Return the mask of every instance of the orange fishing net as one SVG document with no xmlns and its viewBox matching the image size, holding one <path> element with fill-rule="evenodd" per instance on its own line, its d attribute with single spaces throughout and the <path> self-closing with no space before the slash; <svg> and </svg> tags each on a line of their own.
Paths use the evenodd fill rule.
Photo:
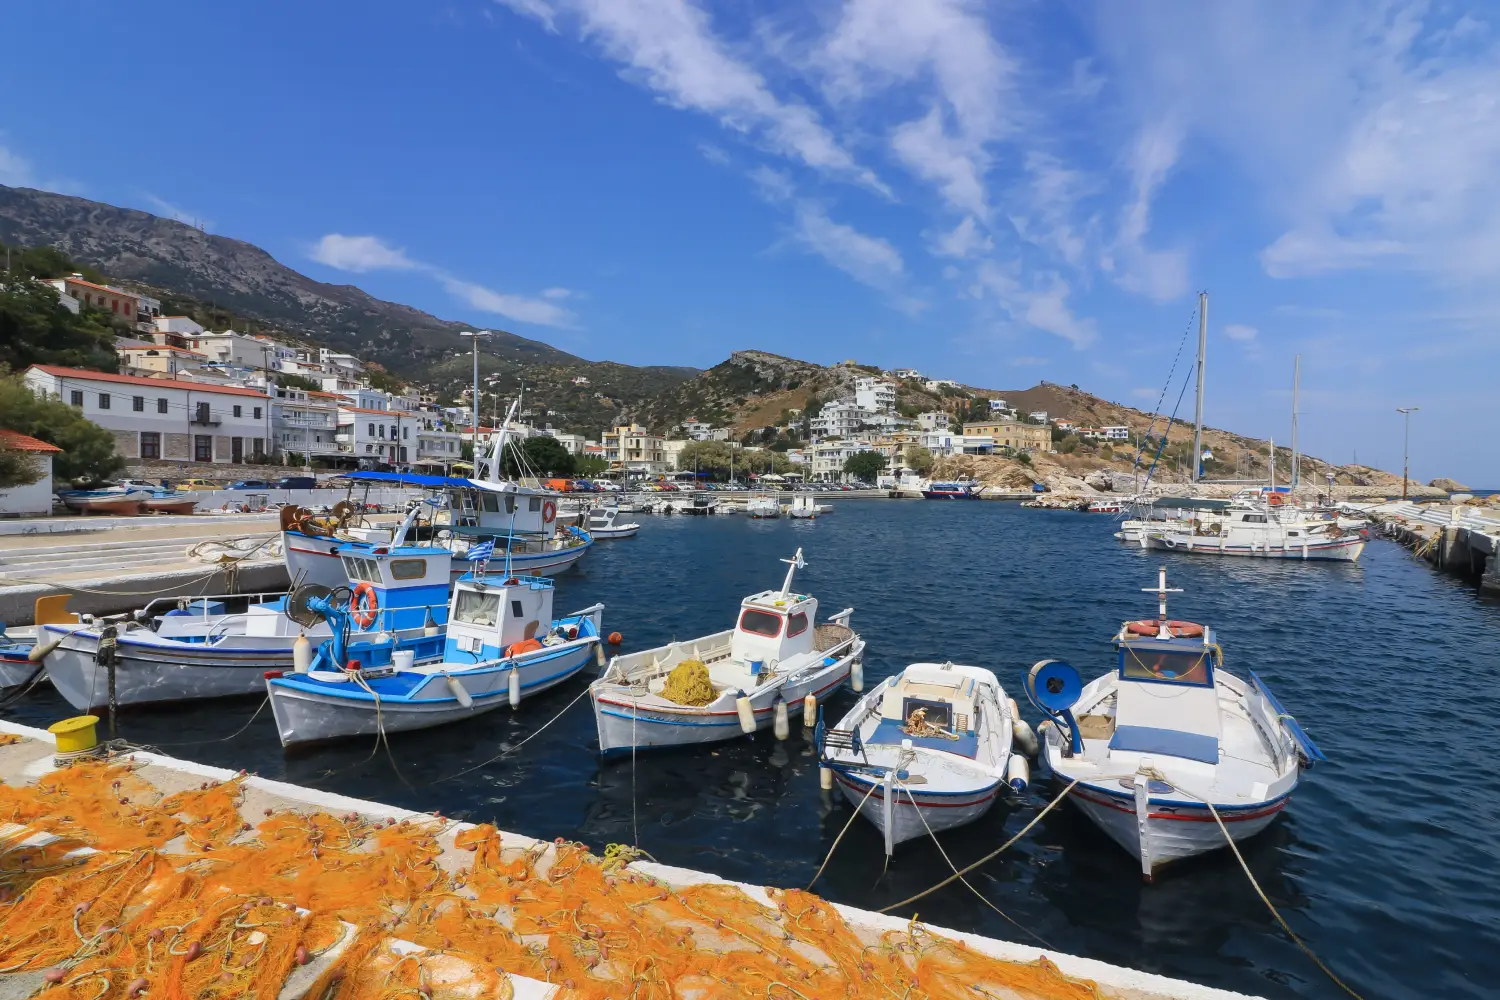
<svg viewBox="0 0 1500 1000">
<path fill-rule="evenodd" d="M 275 999 L 288 981 L 313 1000 L 506 998 L 513 994 L 503 971 L 558 984 L 567 1000 L 827 1000 L 885 996 L 916 1000 L 1086 1000 L 1100 996 L 1094 983 L 1067 978 L 1045 959 L 1028 964 L 999 961 L 911 924 L 902 932 L 856 932 L 829 903 L 805 892 L 768 890 L 769 907 L 730 885 L 706 884 L 675 890 L 625 866 L 631 853 L 612 848 L 603 859 L 570 842 L 508 849 L 493 826 L 464 828 L 444 851 L 441 821 L 380 823 L 357 817 L 268 810 L 255 826 L 241 816 L 245 788 L 238 779 L 164 796 L 128 763 L 87 764 L 49 774 L 32 787 L 0 786 L 0 973 L 44 973 L 40 998 L 188 1000 Z"/>
</svg>

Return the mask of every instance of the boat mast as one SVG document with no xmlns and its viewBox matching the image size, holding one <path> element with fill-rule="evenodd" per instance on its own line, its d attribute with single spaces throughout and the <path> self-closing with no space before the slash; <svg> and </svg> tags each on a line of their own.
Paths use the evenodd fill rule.
<svg viewBox="0 0 1500 1000">
<path fill-rule="evenodd" d="M 1199 294 L 1199 331 L 1194 442 L 1191 481 L 1196 484 L 1200 479 L 1202 444 L 1204 388 L 1205 370 L 1208 297 L 1206 291 Z"/>
<path fill-rule="evenodd" d="M 1270 449 L 1270 453 L 1268 458 L 1269 480 L 1270 491 L 1274 492 L 1275 488 L 1275 474 L 1276 456 L 1275 451 L 1274 438 L 1269 439 Z"/>
<path fill-rule="evenodd" d="M 1294 494 L 1300 483 L 1300 459 L 1298 447 L 1298 411 L 1300 376 L 1300 354 L 1295 356 L 1294 365 L 1294 377 L 1292 399 L 1291 450 L 1291 489 Z"/>
<path fill-rule="evenodd" d="M 790 594 L 790 590 L 796 570 L 805 567 L 805 562 L 803 558 L 802 550 L 799 546 L 793 558 L 780 560 L 789 564 L 789 568 L 782 588 L 780 596 L 784 598 Z"/>
</svg>

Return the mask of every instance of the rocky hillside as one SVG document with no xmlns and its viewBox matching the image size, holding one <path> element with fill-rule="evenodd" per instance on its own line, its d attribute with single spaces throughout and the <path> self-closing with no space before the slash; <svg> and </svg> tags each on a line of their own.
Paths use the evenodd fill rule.
<svg viewBox="0 0 1500 1000">
<path fill-rule="evenodd" d="M 376 362 L 406 380 L 432 383 L 442 390 L 468 380 L 468 341 L 456 335 L 475 324 L 440 319 L 409 306 L 380 300 L 354 286 L 320 283 L 286 266 L 256 246 L 146 213 L 63 195 L 0 185 L 0 243 L 57 247 L 74 260 L 93 265 L 115 282 L 138 287 L 165 301 L 177 297 L 255 321 L 256 332 L 284 332 L 300 340 L 336 348 Z M 483 370 L 514 384 L 524 377 L 542 393 L 578 374 L 590 378 L 592 390 L 632 402 L 658 393 L 698 373 L 695 368 L 641 368 L 610 362 L 590 362 L 536 340 L 497 330 L 481 347 Z M 582 406 L 592 417 L 609 406 Z"/>
</svg>

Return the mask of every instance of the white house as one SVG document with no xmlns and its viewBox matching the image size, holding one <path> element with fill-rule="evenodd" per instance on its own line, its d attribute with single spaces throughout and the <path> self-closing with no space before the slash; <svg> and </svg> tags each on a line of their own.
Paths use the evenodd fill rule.
<svg viewBox="0 0 1500 1000">
<path fill-rule="evenodd" d="M 1039 423 L 1044 424 L 1048 423 L 1049 415 L 1047 411 L 1043 410 L 1031 411 L 1028 415 L 1031 419 Z"/>
<path fill-rule="evenodd" d="M 332 394 L 291 387 L 274 386 L 272 423 L 276 450 L 284 455 L 309 455 L 313 458 L 336 458 L 339 453 L 336 440 L 340 397 Z"/>
<path fill-rule="evenodd" d="M 860 452 L 876 450 L 868 443 L 852 441 L 821 442 L 808 449 L 812 460 L 808 464 L 813 478 L 825 480 L 840 480 L 844 477 L 843 468 L 848 458 Z"/>
<path fill-rule="evenodd" d="M 382 409 L 359 407 L 341 404 L 338 411 L 338 424 L 335 440 L 339 456 L 363 464 L 394 464 L 413 461 L 412 431 L 417 422 L 413 415 Z"/>
<path fill-rule="evenodd" d="M 873 411 L 860 406 L 855 402 L 847 400 L 840 400 L 827 403 L 809 421 L 811 434 L 815 440 L 834 437 L 847 437 L 855 433 L 873 415 Z"/>
<path fill-rule="evenodd" d="M 998 398 L 989 398 L 988 405 L 992 415 L 1008 410 L 1005 400 Z"/>
<path fill-rule="evenodd" d="M 0 428 L 0 450 L 24 452 L 31 456 L 37 464 L 40 477 L 32 484 L 0 490 L 0 515 L 50 514 L 52 509 L 52 455 L 62 452 L 60 448 L 30 436 Z"/>
<path fill-rule="evenodd" d="M 1128 426 L 1120 425 L 1104 425 L 1100 430 L 1102 439 L 1108 441 L 1127 441 L 1130 436 L 1130 431 Z"/>
<path fill-rule="evenodd" d="M 950 414 L 940 410 L 920 413 L 917 418 L 917 427 L 924 432 L 929 432 L 945 430 L 950 426 Z"/>
<path fill-rule="evenodd" d="M 251 369 L 275 368 L 282 351 L 290 353 L 290 349 L 284 349 L 275 343 L 230 329 L 218 332 L 204 331 L 191 335 L 191 345 L 193 349 L 205 355 L 212 361 L 237 367 Z"/>
<path fill-rule="evenodd" d="M 79 408 L 88 419 L 113 433 L 117 454 L 129 461 L 171 461 L 205 463 L 238 463 L 265 456 L 271 449 L 270 401 L 263 390 L 231 386 L 218 386 L 180 380 L 122 375 L 48 365 L 35 365 L 26 370 L 24 381 L 34 393 L 45 394 Z"/>
<path fill-rule="evenodd" d="M 953 380 L 937 379 L 929 379 L 924 382 L 924 387 L 930 392 L 939 392 L 944 388 L 951 388 L 955 389 L 960 388 L 959 383 Z"/>
<path fill-rule="evenodd" d="M 557 440 L 570 455 L 578 456 L 583 454 L 586 441 L 584 435 L 559 432 L 554 432 L 550 435 Z"/>
<path fill-rule="evenodd" d="M 893 411 L 896 404 L 896 391 L 894 385 L 884 380 L 871 377 L 862 377 L 855 380 L 855 404 L 874 413 Z"/>
<path fill-rule="evenodd" d="M 918 380 L 922 379 L 922 375 L 918 370 L 912 369 L 899 369 L 891 372 L 892 377 L 899 379 L 909 379 Z"/>
</svg>

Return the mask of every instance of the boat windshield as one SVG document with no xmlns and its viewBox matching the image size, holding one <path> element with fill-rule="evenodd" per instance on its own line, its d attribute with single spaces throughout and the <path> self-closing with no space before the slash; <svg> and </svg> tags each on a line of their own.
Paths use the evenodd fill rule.
<svg viewBox="0 0 1500 1000">
<path fill-rule="evenodd" d="M 374 560 L 351 556 L 345 556 L 343 559 L 346 575 L 351 582 L 366 582 L 376 584 L 382 583 L 382 577 L 377 564 Z"/>
<path fill-rule="evenodd" d="M 1197 651 L 1186 651 L 1140 648 L 1125 644 L 1121 651 L 1120 676 L 1127 680 L 1140 680 L 1200 686 L 1211 685 L 1208 649 L 1204 648 Z"/>
<path fill-rule="evenodd" d="M 483 593 L 467 590 L 460 590 L 457 594 L 454 615 L 456 622 L 484 626 L 494 626 L 498 620 L 500 609 L 500 595 L 496 593 Z"/>
<path fill-rule="evenodd" d="M 782 617 L 776 614 L 747 608 L 742 614 L 740 621 L 740 629 L 744 632 L 751 634 L 768 637 L 775 637 L 779 635 L 781 629 Z"/>
</svg>

